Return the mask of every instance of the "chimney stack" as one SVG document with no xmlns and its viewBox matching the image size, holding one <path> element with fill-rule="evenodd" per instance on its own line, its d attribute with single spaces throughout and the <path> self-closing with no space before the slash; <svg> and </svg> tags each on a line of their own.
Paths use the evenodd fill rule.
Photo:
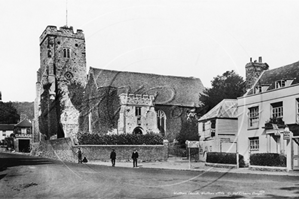
<svg viewBox="0 0 300 199">
<path fill-rule="evenodd" d="M 260 55 L 259 59 L 259 63 L 262 63 L 262 57 Z"/>
<path fill-rule="evenodd" d="M 250 63 L 252 63 L 252 57 L 250 57 Z"/>
</svg>

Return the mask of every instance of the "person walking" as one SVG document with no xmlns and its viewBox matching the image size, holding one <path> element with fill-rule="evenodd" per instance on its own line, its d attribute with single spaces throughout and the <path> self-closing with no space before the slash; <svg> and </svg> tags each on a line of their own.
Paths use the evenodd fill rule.
<svg viewBox="0 0 300 199">
<path fill-rule="evenodd" d="M 112 151 L 110 155 L 110 158 L 112 163 L 112 167 L 116 166 L 115 165 L 116 153 L 114 149 L 112 149 Z"/>
<path fill-rule="evenodd" d="M 133 167 L 138 167 L 137 164 L 137 160 L 139 156 L 139 155 L 136 149 L 135 148 L 132 154 L 133 163 Z"/>
<path fill-rule="evenodd" d="M 77 153 L 78 157 L 78 163 L 82 163 L 82 153 L 80 148 L 79 148 Z"/>
</svg>

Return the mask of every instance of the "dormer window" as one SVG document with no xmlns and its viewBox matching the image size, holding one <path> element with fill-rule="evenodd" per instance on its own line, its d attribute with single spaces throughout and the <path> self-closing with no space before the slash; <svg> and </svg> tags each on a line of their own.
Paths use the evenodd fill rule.
<svg viewBox="0 0 300 199">
<path fill-rule="evenodd" d="M 262 92 L 262 86 L 256 86 L 255 89 L 255 93 L 257 94 Z"/>
<path fill-rule="evenodd" d="M 260 85 L 257 85 L 255 88 L 255 94 L 262 93 L 262 92 L 266 92 L 268 89 L 270 85 L 268 84 L 264 84 Z"/>
<path fill-rule="evenodd" d="M 286 83 L 286 80 L 278 80 L 280 81 L 276 81 L 275 84 L 275 88 L 280 88 L 285 87 Z"/>
</svg>

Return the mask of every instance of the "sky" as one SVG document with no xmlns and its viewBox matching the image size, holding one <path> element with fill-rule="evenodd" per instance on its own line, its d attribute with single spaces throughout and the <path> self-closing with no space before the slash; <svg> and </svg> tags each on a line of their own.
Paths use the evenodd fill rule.
<svg viewBox="0 0 300 199">
<path fill-rule="evenodd" d="M 233 70 L 245 79 L 245 66 L 251 58 L 256 61 L 260 55 L 263 62 L 268 63 L 270 69 L 279 67 L 299 61 L 299 0 L 293 0 L 0 0 L 0 89 L 3 101 L 34 102 L 36 95 L 35 87 L 36 81 L 36 72 L 40 66 L 39 37 L 48 25 L 53 25 L 59 27 L 66 25 L 71 26 L 75 29 L 82 29 L 85 35 L 86 45 L 87 73 L 90 67 L 106 69 L 199 78 L 205 87 L 211 87 L 211 82 L 213 78 L 229 70 Z"/>
</svg>

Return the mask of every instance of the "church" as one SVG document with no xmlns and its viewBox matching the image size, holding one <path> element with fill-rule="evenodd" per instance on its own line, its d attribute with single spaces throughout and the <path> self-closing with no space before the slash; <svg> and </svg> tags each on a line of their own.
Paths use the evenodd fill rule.
<svg viewBox="0 0 300 199">
<path fill-rule="evenodd" d="M 124 133 L 135 134 L 159 133 L 170 141 L 176 138 L 181 130 L 183 122 L 185 122 L 189 113 L 194 111 L 200 104 L 199 94 L 205 89 L 200 79 L 192 77 L 183 77 L 122 71 L 107 70 L 100 67 L 90 67 L 87 74 L 86 67 L 86 53 L 85 38 L 82 30 L 77 29 L 75 33 L 72 27 L 63 26 L 58 29 L 56 26 L 47 26 L 40 38 L 40 67 L 37 72 L 34 133 L 36 142 L 42 139 L 51 139 L 76 136 L 78 132 L 84 132 L 106 134 L 120 134 Z"/>
</svg>

